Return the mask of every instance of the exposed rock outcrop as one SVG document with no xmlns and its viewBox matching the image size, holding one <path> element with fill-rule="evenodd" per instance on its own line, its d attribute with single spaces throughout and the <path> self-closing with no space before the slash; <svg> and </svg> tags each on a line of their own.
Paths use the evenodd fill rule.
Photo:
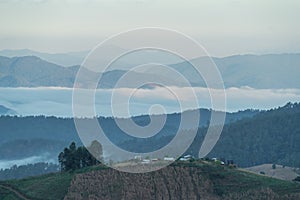
<svg viewBox="0 0 300 200">
<path fill-rule="evenodd" d="M 112 199 L 129 199 L 133 200 L 148 199 L 182 199 L 191 200 L 196 199 L 218 200 L 217 196 L 213 194 L 212 187 L 210 180 L 206 179 L 201 176 L 202 170 L 198 168 L 180 167 L 168 167 L 157 171 L 148 173 L 134 174 L 125 173 L 110 169 L 94 171 L 88 173 L 76 175 L 72 182 L 65 200 L 97 199 L 103 199 L 107 200 Z"/>
</svg>

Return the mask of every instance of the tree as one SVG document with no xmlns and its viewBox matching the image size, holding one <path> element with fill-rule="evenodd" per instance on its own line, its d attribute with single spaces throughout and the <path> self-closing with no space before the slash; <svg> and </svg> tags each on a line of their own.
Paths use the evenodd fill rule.
<svg viewBox="0 0 300 200">
<path fill-rule="evenodd" d="M 60 165 L 58 166 L 60 166 L 60 170 L 63 171 L 65 171 L 65 157 L 64 152 L 61 152 L 58 157 L 58 161 Z"/>
<path fill-rule="evenodd" d="M 69 147 L 69 149 L 68 164 L 70 169 L 79 169 L 80 167 L 80 157 L 79 157 L 75 142 L 72 142 Z"/>
<path fill-rule="evenodd" d="M 82 146 L 77 148 L 75 142 L 72 142 L 69 147 L 70 148 L 65 148 L 63 152 L 62 152 L 58 155 L 58 159 L 60 166 L 61 171 L 67 171 L 79 169 L 84 167 L 96 165 L 101 163 L 102 159 L 102 145 L 97 141 L 93 141 L 89 147 L 89 152 L 88 149 Z M 98 156 L 96 158 L 93 155 Z M 90 152 L 94 153 L 92 154 Z"/>
<path fill-rule="evenodd" d="M 300 176 L 298 176 L 292 181 L 295 181 L 300 182 Z"/>
<path fill-rule="evenodd" d="M 93 163 L 93 164 L 97 164 L 98 162 L 102 162 L 103 157 L 103 153 L 102 146 L 98 141 L 94 140 L 88 148 L 89 152 L 92 152 L 90 153 L 94 156 L 91 156 L 95 159 L 92 159 Z"/>
<path fill-rule="evenodd" d="M 276 164 L 273 164 L 272 167 L 272 169 L 276 169 Z"/>
</svg>

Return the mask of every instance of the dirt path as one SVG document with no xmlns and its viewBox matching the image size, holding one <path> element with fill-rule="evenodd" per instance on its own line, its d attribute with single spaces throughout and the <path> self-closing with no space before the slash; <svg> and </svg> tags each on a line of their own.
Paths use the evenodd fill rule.
<svg viewBox="0 0 300 200">
<path fill-rule="evenodd" d="M 24 200 L 31 200 L 29 199 L 22 194 L 18 191 L 6 185 L 0 185 L 1 188 L 8 190 L 12 192 L 18 197 Z"/>
</svg>

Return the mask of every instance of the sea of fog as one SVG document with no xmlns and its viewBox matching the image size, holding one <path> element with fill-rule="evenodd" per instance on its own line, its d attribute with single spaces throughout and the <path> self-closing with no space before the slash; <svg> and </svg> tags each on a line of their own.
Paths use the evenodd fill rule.
<svg viewBox="0 0 300 200">
<path fill-rule="evenodd" d="M 250 108 L 255 109 L 268 109 L 284 105 L 288 102 L 300 102 L 300 89 L 256 89 L 247 87 L 235 88 L 229 88 L 225 90 L 226 98 L 226 108 L 217 104 L 211 105 L 211 97 L 209 92 L 213 92 L 222 94 L 222 90 L 209 90 L 205 88 L 198 87 L 193 89 L 196 95 L 197 104 L 194 97 L 196 96 L 191 95 L 190 88 L 183 88 L 173 87 L 167 88 L 157 87 L 153 89 L 137 89 L 123 88 L 111 90 L 112 89 L 100 89 L 95 91 L 95 93 L 91 91 L 87 92 L 77 93 L 76 98 L 72 101 L 72 96 L 73 90 L 69 88 L 45 87 L 38 88 L 0 88 L 0 104 L 17 112 L 20 116 L 39 115 L 67 117 L 73 117 L 73 106 L 76 110 L 76 116 L 83 115 L 113 116 L 124 117 L 143 114 L 154 114 L 180 112 L 180 111 L 199 107 L 204 108 L 212 108 L 218 110 L 225 110 L 231 112 Z M 92 109 L 96 113 L 85 112 Z M 95 103 L 92 103 L 91 99 L 95 99 Z M 218 98 L 213 101 L 218 103 Z M 72 102 L 74 103 L 72 108 Z"/>
</svg>

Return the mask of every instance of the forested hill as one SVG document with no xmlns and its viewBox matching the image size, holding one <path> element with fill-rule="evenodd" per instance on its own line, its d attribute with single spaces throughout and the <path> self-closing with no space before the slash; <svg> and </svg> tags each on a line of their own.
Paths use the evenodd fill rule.
<svg viewBox="0 0 300 200">
<path fill-rule="evenodd" d="M 0 116 L 0 160 L 3 159 L 9 160 L 27 158 L 33 156 L 43 156 L 50 153 L 49 157 L 56 160 L 57 156 L 64 146 L 68 145 L 73 141 L 80 145 L 81 143 L 74 125 L 73 119 L 69 118 L 63 118 L 39 116 L 24 117 L 10 116 Z M 99 117 L 98 119 L 111 140 L 117 144 L 131 139 L 131 137 L 120 130 L 112 118 Z M 178 122 L 180 122 L 180 114 L 177 113 L 167 115 L 167 121 L 165 126 L 156 137 L 157 138 L 176 133 Z M 259 112 L 256 110 L 247 110 L 234 113 L 227 113 L 226 122 L 230 123 L 243 118 L 253 116 Z M 209 120 L 212 112 L 216 112 L 206 109 L 201 109 L 197 110 L 184 112 L 187 114 L 191 112 L 200 112 L 201 117 L 200 126 L 205 126 Z M 149 123 L 149 116 L 139 116 L 132 118 L 135 122 L 141 125 L 145 125 Z M 164 116 L 158 115 L 154 117 L 162 117 Z"/>
<path fill-rule="evenodd" d="M 79 142 L 79 138 L 78 138 L 74 124 L 73 118 L 59 118 L 55 117 L 35 116 L 22 117 L 12 116 L 0 116 L 0 144 L 6 142 L 19 139 L 25 139 L 27 140 L 40 138 L 45 139 L 66 141 L 68 145 L 72 141 Z M 114 123 L 114 119 L 112 118 L 99 117 L 98 119 L 102 126 L 108 129 L 110 134 L 112 135 L 113 139 L 120 139 L 120 129 L 118 129 L 116 123 Z M 226 113 L 226 123 L 230 123 L 247 117 L 251 117 L 255 115 L 260 111 L 256 110 L 252 110 L 248 109 L 250 110 L 241 111 L 234 113 Z M 180 119 L 181 113 L 175 113 L 173 114 L 168 114 L 167 116 L 166 127 L 165 131 L 162 135 L 166 134 L 170 134 L 170 130 L 175 130 Z M 199 109 L 183 112 L 188 115 L 191 112 L 200 112 L 201 120 L 200 118 L 199 126 L 206 126 L 209 121 L 211 116 L 211 112 L 216 112 L 216 114 L 223 114 L 219 112 L 206 109 Z M 138 124 L 141 125 L 145 125 L 149 123 L 150 117 L 146 115 L 131 118 Z M 163 117 L 165 116 L 159 115 L 154 116 L 157 117 Z"/>
<path fill-rule="evenodd" d="M 249 110 L 242 112 L 227 114 L 227 123 L 224 127 L 221 137 L 217 144 L 209 156 L 228 159 L 232 159 L 240 166 L 244 167 L 268 163 L 273 163 L 291 166 L 300 167 L 300 126 L 300 103 L 293 104 L 289 103 L 283 107 L 261 112 Z M 0 149 L 5 147 L 6 151 L 0 151 L 8 158 L 12 156 L 17 159 L 27 156 L 34 156 L 36 151 L 32 151 L 31 147 L 37 148 L 39 145 L 33 145 L 34 140 L 38 141 L 42 140 L 51 149 L 55 151 L 55 159 L 58 154 L 62 146 L 67 146 L 72 140 L 80 145 L 80 141 L 75 129 L 73 119 L 67 119 L 52 117 L 14 117 L 4 116 L 0 118 Z M 169 115 L 165 126 L 158 135 L 145 140 L 140 140 L 132 139 L 118 128 L 114 122 L 113 118 L 99 118 L 99 122 L 108 133 L 108 137 L 115 143 L 119 144 L 125 149 L 137 152 L 146 152 L 160 148 L 166 144 L 174 137 L 180 118 L 180 114 Z M 187 152 L 197 156 L 203 139 L 206 132 L 205 126 L 209 120 L 211 110 L 201 109 L 201 122 L 202 126 L 199 130 L 194 142 Z M 149 116 L 140 116 L 132 119 L 139 124 L 146 125 L 149 121 Z M 18 145 L 8 145 L 19 140 L 22 144 Z M 16 153 L 8 155 L 11 152 L 22 152 L 22 155 Z M 22 146 L 22 150 L 12 148 Z M 7 151 L 7 147 L 11 147 L 11 151 Z M 24 144 L 30 144 L 23 149 Z M 27 142 L 23 140 L 32 140 Z M 42 154 L 46 152 L 38 152 Z M 28 153 L 23 152 L 28 150 Z"/>
<path fill-rule="evenodd" d="M 232 159 L 239 165 L 244 167 L 257 165 L 267 163 L 273 163 L 296 167 L 300 167 L 300 103 L 293 104 L 289 103 L 283 107 L 263 112 L 250 119 L 243 119 L 232 124 L 225 125 L 220 139 L 213 150 L 208 156 L 213 157 Z M 205 130 L 200 128 L 199 134 L 192 148 L 196 151 L 198 149 L 202 134 Z"/>
<path fill-rule="evenodd" d="M 273 163 L 296 167 L 300 167 L 300 112 L 300 103 L 289 103 L 284 106 L 267 111 L 263 111 L 251 118 L 244 118 L 235 122 L 225 125 L 220 138 L 216 145 L 208 156 L 210 158 L 214 157 L 227 160 L 232 160 L 241 167 L 245 167 L 268 163 Z M 121 144 L 122 147 L 134 152 L 146 152 L 160 148 L 169 142 L 173 138 L 170 136 L 166 136 L 156 140 L 155 138 L 144 141 L 136 141 L 138 140 L 127 141 Z M 200 128 L 194 141 L 186 153 L 198 157 L 199 150 L 208 128 Z M 189 134 L 189 131 L 184 131 L 188 134 Z"/>
</svg>

